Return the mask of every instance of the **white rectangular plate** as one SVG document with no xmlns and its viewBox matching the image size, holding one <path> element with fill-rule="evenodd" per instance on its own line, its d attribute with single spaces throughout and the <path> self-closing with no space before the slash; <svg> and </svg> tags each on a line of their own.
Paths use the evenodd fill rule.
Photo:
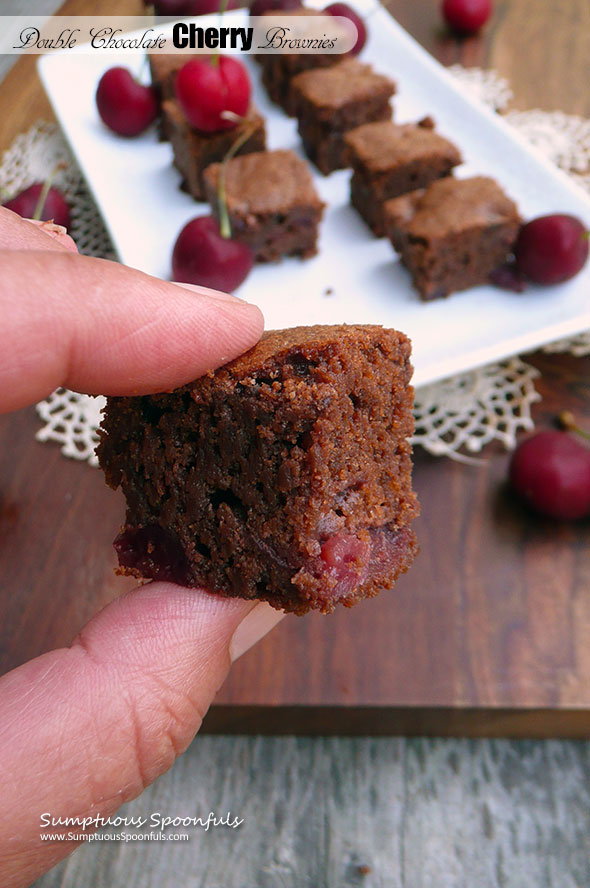
<svg viewBox="0 0 590 888">
<path fill-rule="evenodd" d="M 259 305 L 265 315 L 267 328 L 323 323 L 376 323 L 402 330 L 413 339 L 414 384 L 425 384 L 483 364 L 532 349 L 550 341 L 590 328 L 590 264 L 570 282 L 549 288 L 531 287 L 522 295 L 485 285 L 429 303 L 420 302 L 387 239 L 375 239 L 348 202 L 349 170 L 323 177 L 314 170 L 316 185 L 328 207 L 321 229 L 318 256 L 311 260 L 286 259 L 280 263 L 256 267 L 237 294 Z M 179 176 L 172 164 L 170 144 L 158 142 L 154 130 L 130 141 L 111 134 L 99 121 L 93 97 L 102 72 L 114 64 L 128 64 L 122 55 L 83 54 L 67 51 L 40 57 L 40 75 L 57 116 L 97 202 L 122 262 L 159 277 L 169 278 L 172 247 L 180 228 L 191 218 L 209 210 L 179 190 Z M 459 146 L 465 160 L 457 175 L 485 174 L 496 178 L 518 204 L 524 218 L 555 211 L 573 213 L 590 225 L 590 198 L 521 139 L 502 119 L 465 95 L 449 73 L 425 51 L 373 0 L 355 0 L 356 7 L 366 16 L 370 36 L 361 58 L 398 81 L 394 118 L 401 123 L 432 114 L 439 130 Z M 269 101 L 260 83 L 258 68 L 251 57 L 243 56 L 252 76 L 254 101 L 267 119 L 269 147 L 301 149 L 295 122 Z M 227 14 L 233 24 L 243 24 L 247 13 L 240 9 Z M 199 24 L 217 24 L 217 16 L 199 18 Z M 138 71 L 142 60 L 131 56 L 128 65 Z"/>
</svg>

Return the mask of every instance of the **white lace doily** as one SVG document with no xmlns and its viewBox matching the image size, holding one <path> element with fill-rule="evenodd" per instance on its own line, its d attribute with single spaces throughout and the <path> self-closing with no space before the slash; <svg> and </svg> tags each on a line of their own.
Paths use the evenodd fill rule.
<svg viewBox="0 0 590 888">
<path fill-rule="evenodd" d="M 53 183 L 62 190 L 71 208 L 71 233 L 81 253 L 88 255 L 111 259 L 115 259 L 115 253 L 101 218 L 79 170 L 57 124 L 39 120 L 28 132 L 18 135 L 12 145 L 4 154 L 0 166 L 0 202 L 4 202 L 20 190 L 34 182 L 45 181 L 47 177 L 61 162 L 65 168 L 57 170 Z"/>
<path fill-rule="evenodd" d="M 95 397 L 74 392 L 60 387 L 45 400 L 37 404 L 37 411 L 44 425 L 36 434 L 37 441 L 53 441 L 61 444 L 61 451 L 64 456 L 87 461 L 94 466 L 99 465 L 94 451 L 98 441 L 97 430 L 101 420 L 101 412 L 106 402 L 105 398 L 101 396 Z"/>
<path fill-rule="evenodd" d="M 435 384 L 421 387 L 416 390 L 414 411 L 416 426 L 413 444 L 420 444 L 433 455 L 453 455 L 459 459 L 462 448 L 471 453 L 479 452 L 490 441 L 499 440 L 508 448 L 513 448 L 518 430 L 534 428 L 530 413 L 530 405 L 541 398 L 535 390 L 533 381 L 539 372 L 516 357 L 506 361 L 489 365 Z"/>
<path fill-rule="evenodd" d="M 415 407 L 416 431 L 413 441 L 434 455 L 442 455 L 461 460 L 472 460 L 465 453 L 477 453 L 490 441 L 499 441 L 508 449 L 515 446 L 517 432 L 533 428 L 529 405 L 540 398 L 533 385 L 538 371 L 515 357 L 417 390 Z M 58 172 L 55 183 L 63 189 L 72 209 L 72 233 L 82 254 L 114 258 L 114 252 L 103 224 L 82 177 L 56 124 L 40 122 L 17 138 L 0 163 L 0 194 L 4 199 L 36 180 L 43 180 L 59 161 L 66 161 L 67 168 Z M 590 191 L 590 121 L 559 112 L 509 111 L 505 118 L 558 165 Z M 37 440 L 59 442 L 64 455 L 96 464 L 94 449 L 98 439 L 96 433 L 104 400 L 60 389 L 36 406 L 43 425 L 37 434 Z M 474 96 L 498 112 L 504 112 L 512 96 L 509 83 L 494 72 L 454 65 L 449 69 Z M 545 351 L 568 351 L 577 356 L 590 354 L 590 332 L 549 345 Z"/>
</svg>

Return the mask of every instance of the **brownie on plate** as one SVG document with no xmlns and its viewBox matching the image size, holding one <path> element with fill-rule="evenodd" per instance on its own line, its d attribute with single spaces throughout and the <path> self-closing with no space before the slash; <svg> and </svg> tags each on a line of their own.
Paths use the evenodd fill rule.
<svg viewBox="0 0 590 888">
<path fill-rule="evenodd" d="M 189 61 L 200 56 L 192 54 L 175 53 L 169 55 L 155 52 L 147 53 L 152 85 L 156 91 L 159 101 L 175 98 L 174 85 L 176 73 Z M 161 141 L 167 141 L 169 137 L 167 129 L 167 121 L 161 106 L 158 124 L 158 133 Z"/>
<path fill-rule="evenodd" d="M 390 100 L 395 91 L 395 84 L 391 79 L 375 72 L 371 66 L 354 59 L 348 59 L 330 68 L 303 72 L 291 80 L 292 101 L 298 121 L 298 128 L 306 153 L 322 173 L 326 174 L 349 165 L 343 135 L 347 131 L 367 122 L 390 119 L 392 112 Z"/>
<path fill-rule="evenodd" d="M 290 83 L 293 76 L 303 71 L 318 68 L 329 67 L 340 62 L 343 58 L 342 54 L 300 53 L 279 53 L 257 54 L 256 59 L 261 67 L 261 79 L 270 99 L 281 107 L 289 116 L 295 116 L 291 98 Z M 268 11 L 265 16 L 316 16 L 322 13 L 305 7 L 300 9 Z"/>
<path fill-rule="evenodd" d="M 374 326 L 317 327 L 268 332 L 253 349 L 220 369 L 173 392 L 146 396 L 108 399 L 97 454 L 109 486 L 122 489 L 127 501 L 126 524 L 115 541 L 121 573 L 172 581 L 228 596 L 266 600 L 277 608 L 301 614 L 314 608 L 328 614 L 339 603 L 349 606 L 390 586 L 410 565 L 418 548 L 411 524 L 419 509 L 411 484 L 411 447 L 408 440 L 413 431 L 410 344 L 404 334 Z"/>
<path fill-rule="evenodd" d="M 505 261 L 515 242 L 521 222 L 517 207 L 493 179 L 480 176 L 461 180 L 450 177 L 437 180 L 424 190 L 420 190 L 386 201 L 384 205 L 385 228 L 403 263 L 412 275 L 413 283 L 423 300 L 430 300 L 486 282 L 491 272 Z"/>
<path fill-rule="evenodd" d="M 286 254 L 307 258 L 317 253 L 318 226 L 323 213 L 324 205 L 317 194 L 310 171 L 304 160 L 289 149 L 247 154 L 233 158 L 225 164 L 225 193 L 232 237 L 248 245 L 259 262 L 275 261 Z M 206 196 L 214 214 L 218 215 L 218 187 L 222 166 L 218 163 L 208 167 L 204 174 Z"/>
<path fill-rule="evenodd" d="M 216 132 L 203 132 L 196 129 L 188 122 L 178 101 L 174 99 L 163 101 L 162 110 L 165 128 L 173 149 L 175 165 L 183 177 L 182 187 L 197 200 L 202 201 L 206 200 L 204 188 L 203 174 L 208 165 L 222 160 L 235 142 L 247 130 L 251 130 L 251 135 L 238 150 L 238 154 L 264 151 L 266 142 L 265 123 L 263 118 L 252 105 L 244 119 L 232 129 L 223 130 Z"/>
<path fill-rule="evenodd" d="M 174 98 L 175 94 L 174 89 L 174 82 L 176 74 L 186 63 L 196 58 L 206 58 L 202 55 L 178 53 L 169 55 L 155 52 L 150 52 L 148 58 L 152 85 L 156 90 L 161 99 Z"/>
<path fill-rule="evenodd" d="M 432 181 L 450 174 L 455 166 L 461 163 L 461 155 L 455 145 L 435 132 L 433 120 L 428 117 L 415 124 L 398 125 L 390 121 L 383 121 L 368 123 L 346 133 L 344 138 L 353 172 L 351 180 L 351 203 L 377 236 L 383 236 L 385 232 L 382 217 L 382 206 L 386 200 L 429 185 Z"/>
</svg>

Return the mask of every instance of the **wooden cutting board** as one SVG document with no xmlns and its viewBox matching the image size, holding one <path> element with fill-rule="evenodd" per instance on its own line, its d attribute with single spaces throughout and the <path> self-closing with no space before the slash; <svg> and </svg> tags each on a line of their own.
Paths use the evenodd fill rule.
<svg viewBox="0 0 590 888">
<path fill-rule="evenodd" d="M 527 515 L 504 489 L 508 456 L 496 445 L 485 449 L 483 466 L 467 466 L 417 452 L 414 479 L 423 508 L 416 527 L 422 550 L 414 566 L 392 592 L 330 616 L 287 617 L 272 634 L 237 663 L 205 721 L 205 730 L 226 732 L 590 736 L 590 522 L 562 526 Z M 39 422 L 32 408 L 0 419 L 0 673 L 55 646 L 67 644 L 86 619 L 131 584 L 114 576 L 111 542 L 123 516 L 123 499 L 106 488 L 99 471 L 62 457 L 57 446 L 34 441 Z M 567 0 L 539 5 L 537 0 L 498 1 L 494 21 L 483 37 L 459 43 L 441 32 L 433 0 L 390 0 L 389 6 L 401 23 L 443 61 L 494 66 L 512 80 L 521 106 L 557 107 L 590 116 L 590 95 L 578 86 L 590 80 L 590 8 L 585 0 Z M 543 373 L 536 386 L 544 399 L 533 410 L 537 425 L 546 425 L 559 410 L 569 407 L 590 429 L 590 358 L 537 354 L 530 359 Z M 0 86 L 3 113 L 0 148 L 39 116 L 50 116 L 30 58 L 21 60 Z M 104 3 L 104 11 L 135 12 L 138 3 Z M 91 10 L 88 0 L 70 0 L 67 11 L 80 13 Z M 535 41 L 535 54 L 521 52 L 526 40 Z"/>
<path fill-rule="evenodd" d="M 507 456 L 499 448 L 489 447 L 482 466 L 468 466 L 416 453 L 415 483 L 423 506 L 417 528 L 422 550 L 413 568 L 391 592 L 330 616 L 287 617 L 272 634 L 237 663 L 206 720 L 205 729 L 224 732 L 504 734 L 590 736 L 590 522 L 564 526 L 530 517 L 505 490 Z M 93 613 L 131 584 L 115 576 L 111 541 L 123 515 L 123 499 L 105 487 L 100 471 L 62 457 L 57 446 L 33 440 L 39 421 L 31 409 L 0 419 L 0 668 L 2 672 L 52 647 L 66 644 Z M 590 359 L 535 357 L 544 374 L 538 386 L 544 399 L 534 412 L 540 426 L 564 403 L 590 424 Z"/>
</svg>

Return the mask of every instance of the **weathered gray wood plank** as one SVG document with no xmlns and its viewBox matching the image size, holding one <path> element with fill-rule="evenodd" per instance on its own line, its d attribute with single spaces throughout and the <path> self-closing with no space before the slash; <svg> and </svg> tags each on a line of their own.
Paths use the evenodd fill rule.
<svg viewBox="0 0 590 888">
<path fill-rule="evenodd" d="M 124 808 L 126 815 L 149 817 L 153 811 L 172 816 L 236 815 L 245 821 L 237 830 L 188 828 L 189 842 L 95 843 L 84 847 L 36 883 L 34 888 L 128 888 L 177 888 L 372 888 L 587 888 L 590 884 L 590 742 L 533 742 L 400 739 L 202 737 L 174 767 L 139 799 Z"/>
</svg>

